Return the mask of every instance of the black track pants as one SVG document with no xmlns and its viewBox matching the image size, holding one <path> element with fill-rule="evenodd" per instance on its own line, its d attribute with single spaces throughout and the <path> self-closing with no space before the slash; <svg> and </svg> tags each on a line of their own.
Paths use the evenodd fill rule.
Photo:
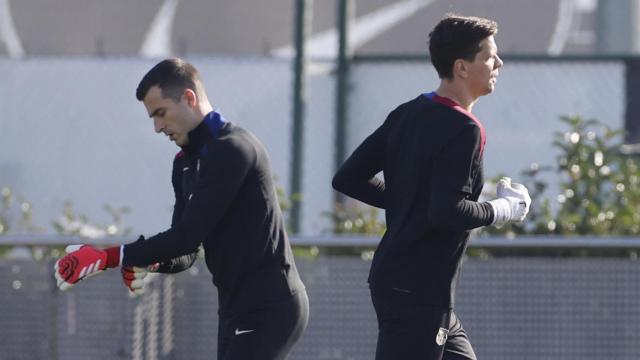
<svg viewBox="0 0 640 360">
<path fill-rule="evenodd" d="M 294 344 L 298 341 L 308 324 L 309 304 L 306 292 L 302 290 L 291 298 L 281 302 L 269 304 L 263 308 L 227 318 L 221 317 L 219 322 L 218 341 L 218 360 L 282 360 L 286 359 Z"/>
<path fill-rule="evenodd" d="M 376 360 L 476 360 L 475 353 L 459 320 L 453 311 L 447 308 L 424 306 L 414 294 L 405 291 L 391 290 L 385 291 L 372 291 L 372 299 L 378 320 L 379 332 L 376 353 Z"/>
</svg>

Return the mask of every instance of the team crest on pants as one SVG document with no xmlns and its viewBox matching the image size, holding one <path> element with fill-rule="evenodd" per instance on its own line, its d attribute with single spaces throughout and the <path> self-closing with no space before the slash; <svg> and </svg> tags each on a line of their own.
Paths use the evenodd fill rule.
<svg viewBox="0 0 640 360">
<path fill-rule="evenodd" d="M 437 345 L 441 346 L 444 345 L 448 337 L 449 330 L 448 330 L 444 328 L 439 328 L 439 330 L 436 336 L 435 342 L 436 340 Z"/>
</svg>

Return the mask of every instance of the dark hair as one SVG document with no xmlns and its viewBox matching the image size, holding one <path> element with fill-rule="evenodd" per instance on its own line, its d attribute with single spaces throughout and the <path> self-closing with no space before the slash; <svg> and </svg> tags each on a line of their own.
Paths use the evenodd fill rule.
<svg viewBox="0 0 640 360">
<path fill-rule="evenodd" d="M 444 18 L 438 23 L 429 35 L 429 49 L 431 61 L 438 73 L 440 78 L 453 79 L 453 65 L 456 60 L 461 59 L 469 61 L 473 61 L 477 53 L 481 51 L 480 42 L 486 38 L 496 34 L 498 30 L 498 26 L 496 22 L 488 19 L 477 17 L 469 17 L 453 14 L 446 14 Z"/>
<path fill-rule="evenodd" d="M 201 80 L 198 72 L 194 66 L 182 59 L 178 58 L 171 58 L 160 62 L 147 72 L 140 82 L 136 90 L 136 98 L 140 101 L 142 101 L 151 87 L 157 86 L 161 89 L 163 97 L 172 99 L 177 102 L 180 100 L 185 89 L 192 89 L 197 92 Z"/>
</svg>

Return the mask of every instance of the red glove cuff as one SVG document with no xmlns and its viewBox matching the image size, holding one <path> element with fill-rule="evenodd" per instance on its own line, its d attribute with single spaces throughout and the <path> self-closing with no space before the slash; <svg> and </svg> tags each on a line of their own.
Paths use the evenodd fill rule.
<svg viewBox="0 0 640 360">
<path fill-rule="evenodd" d="M 109 268 L 119 267 L 121 261 L 120 257 L 121 253 L 121 246 L 117 246 L 115 247 L 111 247 L 104 250 L 107 254 L 106 267 Z"/>
</svg>

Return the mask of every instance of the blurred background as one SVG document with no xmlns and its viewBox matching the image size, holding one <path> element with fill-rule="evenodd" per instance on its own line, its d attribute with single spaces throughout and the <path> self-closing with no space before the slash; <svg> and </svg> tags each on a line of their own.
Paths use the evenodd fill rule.
<svg viewBox="0 0 640 360">
<path fill-rule="evenodd" d="M 52 259 L 60 255 L 60 245 L 75 242 L 118 244 L 167 229 L 174 200 L 170 180 L 171 162 L 179 148 L 153 132 L 153 123 L 135 97 L 136 85 L 149 68 L 165 57 L 182 56 L 199 68 L 213 105 L 225 118 L 254 132 L 268 148 L 301 271 L 312 301 L 312 321 L 292 359 L 372 359 L 377 331 L 367 291 L 366 276 L 371 257 L 384 226 L 384 212 L 335 195 L 330 185 L 334 171 L 349 154 L 399 104 L 438 87 L 439 80 L 427 57 L 428 33 L 447 12 L 487 17 L 500 24 L 496 40 L 504 63 L 495 92 L 477 102 L 474 111 L 488 129 L 485 156 L 486 197 L 494 195 L 493 180 L 505 174 L 529 186 L 534 202 L 527 223 L 478 231 L 471 242 L 459 284 L 457 310 L 481 359 L 636 359 L 640 352 L 637 261 L 640 227 L 640 56 L 640 0 L 235 0 L 56 1 L 0 0 L 0 301 L 1 347 L 0 359 L 86 358 L 179 359 L 210 358 L 215 351 L 215 293 L 203 264 L 177 276 L 154 276 L 143 299 L 128 299 L 116 276 L 83 285 L 64 295 L 56 291 L 51 274 Z"/>
</svg>

